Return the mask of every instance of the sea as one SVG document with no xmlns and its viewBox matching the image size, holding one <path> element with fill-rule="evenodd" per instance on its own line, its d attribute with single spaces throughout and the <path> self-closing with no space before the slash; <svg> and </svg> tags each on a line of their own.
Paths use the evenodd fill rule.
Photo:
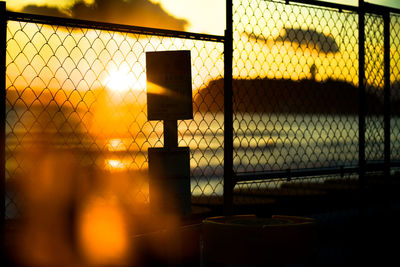
<svg viewBox="0 0 400 267">
<path fill-rule="evenodd" d="M 247 173 L 316 168 L 341 167 L 349 167 L 358 165 L 358 116 L 352 115 L 310 114 L 265 114 L 239 112 L 233 115 L 233 165 L 235 173 Z M 191 192 L 193 196 L 223 196 L 224 158 L 224 113 L 205 113 L 197 112 L 192 120 L 178 121 L 178 146 L 190 148 Z M 151 147 L 163 147 L 163 128 L 159 124 L 144 122 L 151 131 L 147 136 L 144 129 L 140 134 L 129 132 L 120 136 L 105 136 L 89 137 L 90 133 L 75 134 L 74 138 L 60 130 L 55 132 L 61 146 L 71 146 L 79 154 L 95 156 L 96 160 L 88 161 L 108 171 L 119 173 L 134 171 L 146 172 L 148 167 L 147 160 L 147 150 Z M 16 155 L 24 148 L 24 140 L 30 140 L 33 129 L 22 123 L 18 112 L 7 112 L 6 160 L 6 179 L 11 182 L 14 175 L 22 167 Z M 384 157 L 384 116 L 367 116 L 366 121 L 366 158 L 370 161 L 382 161 Z M 400 117 L 393 117 L 391 121 L 391 155 L 393 159 L 400 159 Z M 8 218 L 15 215 L 14 192 L 8 190 L 6 200 Z M 276 181 L 272 184 L 268 181 L 258 181 L 258 187 L 279 186 Z"/>
</svg>

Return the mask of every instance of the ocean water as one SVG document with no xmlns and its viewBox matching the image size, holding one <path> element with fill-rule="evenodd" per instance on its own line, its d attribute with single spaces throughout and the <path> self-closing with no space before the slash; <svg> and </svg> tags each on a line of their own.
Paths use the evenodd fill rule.
<svg viewBox="0 0 400 267">
<path fill-rule="evenodd" d="M 235 172 L 263 172 L 293 169 L 357 166 L 358 162 L 358 117 L 353 115 L 300 114 L 275 114 L 239 113 L 234 115 L 234 137 L 233 144 L 234 166 Z M 224 176 L 217 167 L 223 157 L 223 149 L 217 146 L 223 142 L 223 131 L 219 129 L 211 131 L 218 134 L 203 136 L 195 136 L 195 139 L 205 139 L 207 144 L 213 144 L 213 140 L 218 140 L 214 146 L 192 148 L 194 165 L 194 176 L 204 176 L 203 181 L 197 188 L 204 188 L 209 190 L 198 190 L 198 193 L 212 193 L 222 194 L 222 187 L 217 184 L 222 182 L 218 175 Z M 382 161 L 384 157 L 384 133 L 383 116 L 367 116 L 366 121 L 366 160 L 371 161 Z M 400 143 L 400 122 L 399 117 L 391 118 L 391 153 L 392 159 L 399 159 Z M 207 158 L 204 163 L 196 165 L 196 155 Z M 277 186 L 276 181 L 273 186 Z M 216 168 L 217 172 L 213 172 Z"/>
<path fill-rule="evenodd" d="M 271 171 L 293 169 L 353 166 L 358 165 L 358 117 L 350 115 L 302 114 L 279 114 L 237 113 L 234 117 L 234 132 L 233 149 L 234 171 L 241 173 L 246 172 Z M 144 121 L 140 132 L 129 132 L 120 136 L 93 136 L 88 132 L 74 131 L 70 133 L 63 132 L 63 128 L 53 128 L 57 140 L 51 144 L 58 147 L 68 147 L 74 151 L 74 155 L 86 164 L 91 164 L 106 171 L 118 173 L 147 172 L 147 148 L 152 147 L 163 147 L 163 128 L 161 122 L 151 123 Z M 222 113 L 196 113 L 193 120 L 178 121 L 179 139 L 179 146 L 189 146 L 191 153 L 191 187 L 192 195 L 223 195 L 224 117 Z M 22 167 L 18 157 L 37 137 L 33 133 L 35 128 L 25 122 L 21 122 L 20 112 L 28 112 L 15 110 L 7 113 L 6 168 L 7 181 L 12 181 L 13 176 L 19 173 Z M 383 116 L 367 117 L 366 146 L 367 161 L 383 161 Z M 391 119 L 391 138 L 392 158 L 400 160 L 400 121 L 397 116 Z M 14 193 L 10 191 L 7 196 L 8 205 L 12 206 Z M 69 129 L 76 124 L 69 122 Z M 146 183 L 139 190 L 146 190 Z"/>
</svg>

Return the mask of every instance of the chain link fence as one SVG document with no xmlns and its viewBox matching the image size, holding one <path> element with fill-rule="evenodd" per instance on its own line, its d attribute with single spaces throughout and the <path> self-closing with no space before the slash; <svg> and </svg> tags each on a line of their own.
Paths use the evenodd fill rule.
<svg viewBox="0 0 400 267">
<path fill-rule="evenodd" d="M 263 1 L 233 0 L 233 54 L 234 166 L 237 182 L 234 192 L 239 195 L 263 196 L 315 194 L 323 194 L 330 190 L 357 189 L 359 154 L 359 25 L 359 8 L 328 3 L 325 7 L 299 1 Z M 366 107 L 365 126 L 365 156 L 368 164 L 383 164 L 384 158 L 384 23 L 382 15 L 365 13 L 365 65 L 366 95 L 363 103 Z M 397 107 L 399 72 L 397 65 L 399 48 L 398 33 L 399 27 L 398 14 L 391 14 L 391 43 L 390 70 L 392 115 L 391 120 L 391 164 L 398 160 L 399 137 Z"/>
<path fill-rule="evenodd" d="M 341 166 L 349 166 L 357 164 L 358 125 L 357 114 L 358 76 L 357 55 L 358 43 L 357 13 L 351 12 L 340 12 L 335 10 L 269 1 L 234 1 L 234 72 L 235 140 L 235 164 L 237 172 L 248 172 Z"/>
<path fill-rule="evenodd" d="M 218 85 L 219 90 L 212 92 L 207 89 L 214 80 L 220 80 L 224 69 L 223 46 L 223 37 L 200 35 L 177 32 L 66 20 L 8 12 L 6 69 L 6 218 L 17 217 L 24 205 L 24 201 L 17 192 L 38 189 L 50 182 L 61 183 L 66 188 L 66 172 L 74 180 L 68 182 L 76 185 L 74 190 L 79 191 L 89 187 L 98 188 L 100 184 L 109 183 L 127 205 L 145 205 L 149 200 L 147 175 L 148 161 L 147 148 L 163 146 L 163 122 L 147 120 L 145 51 L 191 50 L 192 82 L 194 102 L 194 120 L 178 121 L 179 146 L 189 146 L 191 151 L 191 189 L 193 197 L 221 196 L 223 183 L 223 115 L 208 98 L 218 98 L 222 93 L 223 83 Z M 70 162 L 68 169 L 63 168 L 63 161 Z M 64 189 L 55 187 L 61 190 L 53 194 L 62 194 Z"/>
<path fill-rule="evenodd" d="M 390 20 L 390 56 L 391 60 L 390 65 L 391 71 L 390 75 L 391 87 L 391 91 L 390 91 L 392 99 L 391 112 L 393 117 L 391 120 L 391 133 L 390 137 L 391 143 L 391 158 L 398 160 L 400 159 L 400 147 L 399 143 L 400 121 L 398 120 L 400 113 L 400 107 L 399 103 L 400 99 L 400 84 L 399 80 L 400 66 L 400 14 L 391 13 Z"/>
<path fill-rule="evenodd" d="M 72 172 L 74 188 L 100 187 L 105 184 L 119 192 L 128 205 L 148 205 L 147 148 L 163 146 L 163 123 L 147 121 L 145 57 L 146 51 L 191 50 L 194 120 L 178 121 L 179 146 L 189 146 L 191 153 L 191 184 L 192 202 L 201 204 L 222 203 L 224 170 L 224 65 L 224 37 L 38 16 L 8 12 L 6 68 L 6 218 L 17 217 L 25 202 L 20 199 L 21 183 L 32 186 L 29 190 L 38 186 L 37 179 L 43 179 L 42 186 L 53 172 Z M 233 83 L 233 171 L 236 181 L 234 203 L 253 204 L 262 195 L 264 204 L 283 196 L 322 196 L 329 190 L 343 193 L 343 189 L 354 189 L 358 186 L 359 158 L 360 93 L 359 88 L 359 15 L 357 7 L 329 4 L 325 7 L 284 1 L 233 0 Z M 369 12 L 365 14 L 365 107 L 365 156 L 368 164 L 381 164 L 385 159 L 385 99 L 384 16 Z M 390 84 L 391 89 L 390 146 L 392 167 L 400 160 L 398 104 L 399 100 L 400 61 L 399 14 L 390 13 Z M 71 162 L 69 170 L 62 169 L 62 161 Z M 60 166 L 60 170 L 51 170 L 48 165 Z"/>
<path fill-rule="evenodd" d="M 384 113 L 383 107 L 384 99 L 384 45 L 384 25 L 383 16 L 374 14 L 368 13 L 365 16 L 365 61 L 366 95 L 376 98 L 376 101 L 366 104 L 366 128 L 365 135 L 366 145 L 365 149 L 367 162 L 382 161 L 384 160 L 384 121 L 383 117 Z"/>
</svg>

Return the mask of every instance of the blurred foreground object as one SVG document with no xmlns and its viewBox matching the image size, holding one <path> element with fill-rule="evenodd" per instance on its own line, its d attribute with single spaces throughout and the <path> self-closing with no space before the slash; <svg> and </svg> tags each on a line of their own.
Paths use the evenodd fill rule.
<svg viewBox="0 0 400 267">
<path fill-rule="evenodd" d="M 78 159 L 77 150 L 62 148 L 56 146 L 57 135 L 41 131 L 29 143 L 24 145 L 25 151 L 19 155 L 21 171 L 16 179 L 22 210 L 19 218 L 15 219 L 12 229 L 7 235 L 9 258 L 17 266 L 65 266 L 122 265 L 128 262 L 127 252 L 130 247 L 128 230 L 127 209 L 122 204 L 120 195 L 114 187 L 110 186 L 110 177 L 92 168 L 84 167 Z"/>
<path fill-rule="evenodd" d="M 25 151 L 19 155 L 22 171 L 17 178 L 18 190 L 20 194 L 20 201 L 23 205 L 21 215 L 15 228 L 16 236 L 10 236 L 9 242 L 13 243 L 12 257 L 22 266 L 68 266 L 77 265 L 77 252 L 75 248 L 75 233 L 74 229 L 76 208 L 77 201 L 80 193 L 79 188 L 84 189 L 77 184 L 83 182 L 84 173 L 73 155 L 73 150 L 57 148 L 52 142 L 56 139 L 53 134 L 42 132 L 33 138 L 33 142 L 24 146 Z"/>
</svg>

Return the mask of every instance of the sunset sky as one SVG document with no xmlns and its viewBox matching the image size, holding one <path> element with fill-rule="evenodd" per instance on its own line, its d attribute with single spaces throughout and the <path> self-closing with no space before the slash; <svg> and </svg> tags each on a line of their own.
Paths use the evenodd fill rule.
<svg viewBox="0 0 400 267">
<path fill-rule="evenodd" d="M 157 3 L 169 14 L 177 18 L 186 20 L 188 22 L 185 29 L 192 32 L 196 32 L 223 35 L 225 27 L 225 0 L 150 0 L 150 2 Z M 38 6 L 47 5 L 51 7 L 57 7 L 66 10 L 76 1 L 74 0 L 60 0 L 56 1 L 50 0 L 6 0 L 8 9 L 18 11 L 24 6 L 33 4 Z M 396 0 L 370 0 L 366 2 L 379 4 L 393 7 L 400 8 L 400 1 Z M 353 5 L 357 5 L 359 0 L 327 0 L 330 2 Z M 93 0 L 81 0 L 89 4 L 95 1 Z M 135 0 L 135 2 L 144 2 Z"/>
<path fill-rule="evenodd" d="M 235 30 L 234 37 L 235 51 L 233 59 L 235 63 L 233 71 L 234 77 L 249 78 L 266 77 L 270 78 L 301 79 L 309 77 L 311 65 L 315 64 L 318 69 L 316 79 L 320 81 L 330 78 L 344 80 L 357 85 L 357 67 L 355 63 L 358 49 L 354 38 L 357 31 L 357 26 L 353 17 L 348 17 L 346 12 L 320 13 L 315 13 L 315 9 L 298 9 L 293 5 L 288 5 L 278 19 L 275 15 L 274 8 L 283 9 L 282 4 L 251 0 L 260 3 L 259 9 L 237 10 L 233 19 Z M 134 25 L 220 35 L 224 35 L 226 0 L 220 0 L 89 0 L 61 0 L 57 1 L 43 0 L 7 0 L 7 7 L 12 10 L 34 13 L 54 15 Z M 98 73 L 92 77 L 98 78 L 109 87 L 116 88 L 114 80 L 118 85 L 124 80 L 129 79 L 137 83 L 127 85 L 137 91 L 142 91 L 145 86 L 145 76 L 142 68 L 144 63 L 141 49 L 148 50 L 148 40 L 142 38 L 131 43 L 141 42 L 139 51 L 131 48 L 123 49 L 116 54 L 108 49 L 110 58 L 104 59 L 107 64 L 107 76 L 101 78 Z M 194 80 L 194 88 L 198 89 L 221 74 L 222 65 L 212 62 L 205 66 L 201 65 L 206 61 L 203 57 L 193 68 L 193 77 L 200 76 Z M 320 34 L 314 41 L 307 44 L 306 39 L 298 40 L 286 40 L 285 34 L 292 29 L 305 33 L 307 27 L 312 22 L 314 34 Z M 321 36 L 338 43 L 334 52 L 319 51 L 318 47 L 321 43 Z M 57 57 L 60 62 L 80 62 L 80 57 L 70 56 L 75 46 L 71 46 L 69 52 L 64 55 L 57 48 Z M 382 75 L 383 67 L 369 71 L 368 82 L 380 88 L 381 79 L 375 79 Z M 34 72 L 27 71 L 30 66 L 22 67 L 27 63 L 23 57 L 19 57 L 20 62 L 13 60 L 15 68 L 25 70 L 24 77 L 35 77 Z M 8 66 L 10 75 L 17 75 L 12 80 L 15 85 L 34 85 L 22 79 L 18 79 L 18 71 L 12 71 L 13 65 Z M 21 43 L 14 48 L 9 44 L 10 55 L 18 55 L 17 51 L 18 47 L 31 47 L 22 45 L 24 36 L 18 33 L 14 41 Z M 400 8 L 400 2 L 392 0 L 369 0 L 372 2 Z M 46 44 L 58 46 L 58 41 L 53 36 L 51 42 L 36 40 L 35 47 L 47 47 Z M 203 52 L 207 50 L 206 54 L 217 53 L 215 60 L 223 53 L 211 43 Z M 131 50 L 141 63 L 133 66 L 135 60 L 129 63 L 122 60 L 129 55 Z M 81 64 L 71 69 L 83 74 L 94 68 Z M 368 41 L 367 45 L 371 51 L 379 51 L 383 48 L 382 44 Z M 398 38 L 392 44 L 393 54 L 392 58 L 393 64 L 398 61 L 399 55 L 396 51 Z M 41 58 L 50 60 L 53 54 L 41 50 Z M 395 68 L 391 78 L 393 82 L 399 80 L 399 71 Z M 54 35 L 51 29 L 44 29 L 41 33 L 48 38 Z M 333 2 L 357 5 L 359 0 L 344 1 L 332 1 Z M 125 37 L 114 34 L 114 41 L 123 42 Z M 85 54 L 85 61 L 94 62 L 98 59 Z M 67 38 L 67 33 L 57 31 L 58 38 Z M 94 38 L 98 36 L 91 31 L 84 38 Z M 163 47 L 171 49 L 167 43 L 173 40 L 164 40 Z M 373 34 L 379 30 L 371 30 L 368 36 L 375 40 Z M 57 69 L 58 65 L 52 66 L 49 61 L 46 66 L 51 69 Z M 82 75 L 77 75 L 76 83 L 81 83 Z M 371 66 L 381 62 L 382 58 L 378 57 Z M 87 74 L 84 78 L 85 82 L 90 84 L 90 78 Z M 80 51 L 91 48 L 80 44 Z M 35 55 L 36 51 L 32 50 L 23 53 Z M 32 32 L 38 31 L 37 27 L 30 25 Z M 189 49 L 195 44 L 187 44 L 184 48 Z M 20 25 L 11 26 L 17 32 Z M 157 47 L 156 40 L 152 40 L 152 46 Z M 51 80 L 53 75 L 43 75 Z M 119 66 L 108 66 L 110 62 Z M 80 40 L 79 35 L 75 35 L 76 40 Z M 179 45 L 170 43 L 177 49 Z M 89 6 L 95 2 L 97 7 Z M 58 81 L 65 80 L 57 76 Z M 102 73 L 102 66 L 97 72 Z M 67 75 L 71 79 L 72 72 Z M 335 20 L 335 26 L 330 25 Z M 42 65 L 37 63 L 36 68 Z M 120 56 L 121 51 L 125 56 Z M 46 86 L 51 82 L 45 82 Z M 69 87 L 63 84 L 64 88 Z"/>
<path fill-rule="evenodd" d="M 21 238 L 22 250 L 15 253 L 22 264 L 37 266 L 95 266 L 134 265 L 141 262 L 138 254 L 143 252 L 139 238 L 130 238 L 136 234 L 156 230 L 154 220 L 167 229 L 174 229 L 180 221 L 168 214 L 149 214 L 148 205 L 155 191 L 148 178 L 149 163 L 148 149 L 164 147 L 165 125 L 161 121 L 149 120 L 146 93 L 159 94 L 179 86 L 147 81 L 148 51 L 190 50 L 193 105 L 193 119 L 178 120 L 179 147 L 190 147 L 191 196 L 210 196 L 214 199 L 223 195 L 224 144 L 232 143 L 232 172 L 291 170 L 300 168 L 351 167 L 357 163 L 358 139 L 358 118 L 355 114 L 318 112 L 318 106 L 332 106 L 328 97 L 333 86 L 326 86 L 321 82 L 328 81 L 352 89 L 359 84 L 358 13 L 318 8 L 259 0 L 242 0 L 250 3 L 242 6 L 235 0 L 237 9 L 233 18 L 233 53 L 231 59 L 222 41 L 182 38 L 181 34 L 160 36 L 150 31 L 119 31 L 109 25 L 101 29 L 84 23 L 50 23 L 48 18 L 39 21 L 7 20 L 5 81 L 6 85 L 5 145 L 6 213 L 8 218 L 28 218 L 27 231 L 14 235 Z M 226 25 L 226 0 L 0 0 L 6 1 L 7 9 L 12 11 L 217 35 L 223 36 Z M 234 90 L 233 107 L 244 106 L 233 112 L 232 140 L 225 139 L 225 129 L 229 130 L 229 124 L 225 122 L 223 87 L 224 67 L 229 60 L 233 62 L 232 73 L 234 79 L 249 81 L 276 79 L 281 87 L 290 86 L 296 81 L 304 81 L 306 92 L 320 91 L 311 99 L 293 86 L 300 97 L 293 102 L 299 113 L 289 113 L 290 98 L 274 88 L 276 103 L 268 99 L 267 85 L 259 88 L 237 88 L 246 93 L 247 100 L 241 101 Z M 383 92 L 384 54 L 382 17 L 369 16 L 373 21 L 366 28 L 366 84 Z M 400 84 L 400 38 L 400 14 L 392 18 L 390 53 L 391 73 L 390 82 Z M 177 251 L 178 246 L 172 242 L 172 250 L 146 242 L 145 248 L 162 260 L 166 253 Z M 366 149 L 383 147 L 383 142 L 375 142 L 373 133 L 366 131 Z M 400 0 L 369 0 L 369 2 L 400 8 Z M 283 114 L 267 114 L 263 107 L 282 104 Z M 166 81 L 180 77 L 172 68 L 159 73 Z M 358 0 L 328 1 L 357 6 Z M 303 114 L 302 106 L 311 106 L 314 113 Z M 273 179 L 270 185 L 277 188 L 284 182 Z M 373 113 L 373 120 L 380 127 L 380 115 Z M 267 186 L 256 181 L 257 191 Z M 391 138 L 399 135 L 398 124 Z M 336 94 L 338 98 L 347 98 L 346 94 Z M 164 192 L 161 186 L 155 193 Z M 392 148 L 400 146 L 394 141 Z M 153 221 L 145 225 L 148 217 Z M 18 247 L 12 242 L 10 248 Z"/>
</svg>

